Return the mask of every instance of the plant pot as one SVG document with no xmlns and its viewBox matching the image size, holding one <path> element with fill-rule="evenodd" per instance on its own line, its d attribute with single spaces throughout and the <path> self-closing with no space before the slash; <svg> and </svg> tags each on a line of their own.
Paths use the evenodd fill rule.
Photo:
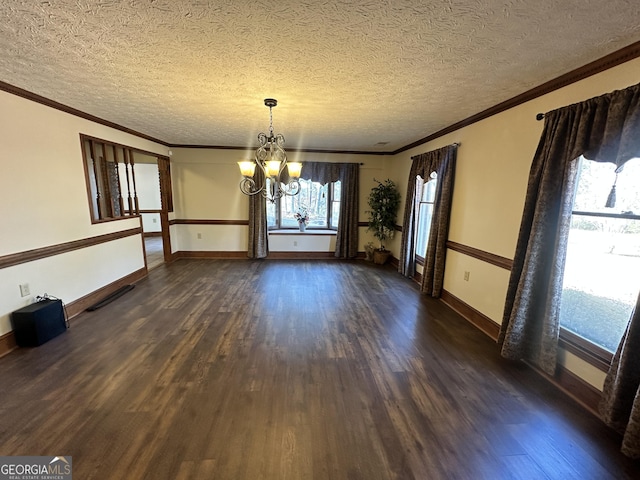
<svg viewBox="0 0 640 480">
<path fill-rule="evenodd" d="M 300 232 L 305 232 L 306 230 L 306 224 L 303 222 L 299 222 L 299 228 Z"/>
<path fill-rule="evenodd" d="M 373 253 L 373 262 L 376 264 L 380 265 L 384 265 L 388 260 L 390 256 L 391 252 L 387 250 L 375 250 Z"/>
</svg>

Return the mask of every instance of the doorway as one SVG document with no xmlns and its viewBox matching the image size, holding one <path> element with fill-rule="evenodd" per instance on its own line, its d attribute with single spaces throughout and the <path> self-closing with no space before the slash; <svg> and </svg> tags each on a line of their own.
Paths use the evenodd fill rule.
<svg viewBox="0 0 640 480">
<path fill-rule="evenodd" d="M 169 261 L 171 252 L 168 219 L 168 212 L 172 210 L 170 173 L 169 168 L 169 159 L 138 151 L 135 151 L 136 178 L 137 196 L 139 203 L 139 211 L 143 233 L 145 256 L 145 261 L 148 269 L 153 269 Z"/>
</svg>

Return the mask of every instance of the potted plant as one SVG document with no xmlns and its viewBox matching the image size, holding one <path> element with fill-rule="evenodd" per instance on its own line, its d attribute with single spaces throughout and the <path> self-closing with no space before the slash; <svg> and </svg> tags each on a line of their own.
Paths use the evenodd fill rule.
<svg viewBox="0 0 640 480">
<path fill-rule="evenodd" d="M 369 215 L 369 226 L 367 231 L 372 231 L 375 238 L 380 241 L 380 247 L 374 251 L 374 263 L 379 264 L 385 264 L 391 253 L 385 248 L 384 242 L 394 237 L 397 213 L 400 203 L 400 194 L 394 182 L 388 179 L 383 182 L 378 181 L 374 179 L 378 184 L 371 191 L 368 198 L 368 203 L 370 210 L 366 211 Z"/>
</svg>

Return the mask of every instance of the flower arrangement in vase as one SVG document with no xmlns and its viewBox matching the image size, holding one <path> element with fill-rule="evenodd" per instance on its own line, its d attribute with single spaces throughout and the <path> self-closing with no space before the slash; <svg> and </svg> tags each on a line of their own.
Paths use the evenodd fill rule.
<svg viewBox="0 0 640 480">
<path fill-rule="evenodd" d="M 300 231 L 305 231 L 306 229 L 306 225 L 308 224 L 309 220 L 309 216 L 306 208 L 302 207 L 299 211 L 294 214 L 294 216 L 298 223 Z"/>
</svg>

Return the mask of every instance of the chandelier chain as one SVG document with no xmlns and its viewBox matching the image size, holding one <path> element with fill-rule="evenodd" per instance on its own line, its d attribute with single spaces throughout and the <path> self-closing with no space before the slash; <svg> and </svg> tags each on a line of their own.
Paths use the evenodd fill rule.
<svg viewBox="0 0 640 480">
<path fill-rule="evenodd" d="M 274 134 L 273 125 L 272 106 L 269 106 L 270 116 L 270 128 L 269 126 L 270 137 L 273 138 Z"/>
</svg>

